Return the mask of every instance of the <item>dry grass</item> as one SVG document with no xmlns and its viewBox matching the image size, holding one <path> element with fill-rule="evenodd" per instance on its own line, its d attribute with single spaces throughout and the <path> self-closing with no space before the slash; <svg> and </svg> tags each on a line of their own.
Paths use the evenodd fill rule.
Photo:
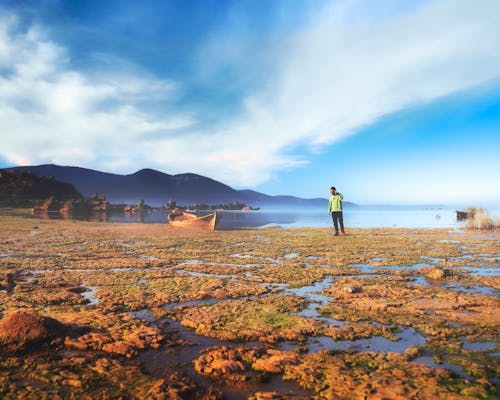
<svg viewBox="0 0 500 400">
<path fill-rule="evenodd" d="M 480 230 L 495 230 L 500 227 L 500 218 L 490 215 L 487 210 L 481 208 L 469 207 L 467 210 L 468 216 L 466 226 L 467 229 Z"/>
</svg>

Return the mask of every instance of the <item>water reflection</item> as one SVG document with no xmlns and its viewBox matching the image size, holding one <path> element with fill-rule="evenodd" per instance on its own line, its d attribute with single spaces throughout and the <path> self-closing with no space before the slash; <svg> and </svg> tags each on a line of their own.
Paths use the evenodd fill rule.
<svg viewBox="0 0 500 400">
<path fill-rule="evenodd" d="M 344 210 L 344 219 L 347 227 L 354 228 L 394 227 L 403 228 L 457 228 L 463 226 L 463 222 L 456 221 L 454 209 L 398 208 L 355 207 Z M 218 211 L 221 217 L 218 229 L 223 230 L 268 227 L 332 227 L 331 220 L 323 208 L 271 208 L 257 211 Z M 66 214 L 64 215 L 57 212 L 40 213 L 36 216 L 41 218 L 72 219 L 78 220 L 95 221 L 150 223 L 167 223 L 168 210 L 152 210 L 134 213 L 117 211 L 94 213 L 82 216 Z M 214 211 L 200 211 L 196 214 L 201 216 Z"/>
</svg>

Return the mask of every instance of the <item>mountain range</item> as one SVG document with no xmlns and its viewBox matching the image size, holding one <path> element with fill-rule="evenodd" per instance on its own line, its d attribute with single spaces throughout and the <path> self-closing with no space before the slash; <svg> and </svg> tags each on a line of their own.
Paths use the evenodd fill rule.
<svg viewBox="0 0 500 400">
<path fill-rule="evenodd" d="M 113 174 L 85 168 L 70 166 L 61 166 L 53 164 L 46 164 L 42 165 L 6 168 L 6 170 L 19 170 L 33 173 L 39 176 L 52 177 L 62 182 L 70 183 L 81 193 L 87 197 L 95 193 L 106 196 L 111 203 L 136 203 L 138 199 L 142 199 L 148 204 L 155 206 L 162 205 L 171 199 L 180 205 L 189 205 L 202 203 L 211 204 L 219 204 L 239 201 L 254 207 L 269 206 L 322 206 L 327 207 L 327 199 L 321 198 L 305 199 L 288 195 L 272 196 L 252 190 L 237 190 L 227 185 L 210 178 L 190 173 L 172 175 L 151 169 L 143 169 L 128 175 Z M 348 206 L 354 204 L 347 202 L 343 203 Z"/>
</svg>

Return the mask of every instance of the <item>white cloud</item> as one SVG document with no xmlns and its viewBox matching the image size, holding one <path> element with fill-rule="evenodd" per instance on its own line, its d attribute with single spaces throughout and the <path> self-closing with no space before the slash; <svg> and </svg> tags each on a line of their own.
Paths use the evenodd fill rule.
<svg viewBox="0 0 500 400">
<path fill-rule="evenodd" d="M 137 160 L 147 163 L 147 156 L 144 149 L 144 135 L 151 137 L 173 134 L 179 129 L 190 126 L 195 122 L 189 114 L 160 115 L 149 110 L 149 101 L 168 101 L 175 98 L 178 87 L 176 83 L 136 74 L 131 75 L 121 72 L 114 76 L 95 76 L 74 70 L 65 49 L 46 39 L 41 28 L 33 27 L 26 32 L 16 33 L 17 26 L 15 18 L 11 17 L 0 21 L 0 110 L 0 133 L 2 137 L 0 156 L 15 164 L 31 164 L 48 162 L 104 168 L 108 165 L 121 165 L 123 169 L 135 169 L 138 165 Z M 138 152 L 137 159 L 129 155 Z"/>
<path fill-rule="evenodd" d="M 42 29 L 34 27 L 26 32 L 16 33 L 15 18 L 0 22 L 0 130 L 2 137 L 0 155 L 14 163 L 31 163 L 53 162 L 93 167 L 118 172 L 128 172 L 145 167 L 154 167 L 169 172 L 198 172 L 239 186 L 252 186 L 268 180 L 274 172 L 306 163 L 304 150 L 313 150 L 335 142 L 387 114 L 457 92 L 473 88 L 500 77 L 500 1 L 484 0 L 480 4 L 465 0 L 444 0 L 423 3 L 417 7 L 392 14 L 371 16 L 367 1 L 336 1 L 319 11 L 298 31 L 286 39 L 280 38 L 271 58 L 280 60 L 272 69 L 267 62 L 253 62 L 251 50 L 239 49 L 234 57 L 247 57 L 247 62 L 236 61 L 231 64 L 243 74 L 264 64 L 269 70 L 267 81 L 259 82 L 261 89 L 247 94 L 240 113 L 223 119 L 214 126 L 200 128 L 192 113 L 168 111 L 162 114 L 151 111 L 150 102 L 175 102 L 181 83 L 158 79 L 138 72 L 99 76 L 76 71 L 64 48 L 45 38 Z M 212 37 L 201 55 L 212 64 L 223 50 Z M 204 80 L 211 78 L 207 71 L 219 69 L 204 65 L 201 69 Z M 302 157 L 292 154 L 298 146 Z M 258 53 L 265 58 L 271 51 L 263 51 Z M 248 74 L 261 78 L 266 74 Z"/>
<path fill-rule="evenodd" d="M 253 137 L 256 143 L 265 143 L 272 154 L 280 153 L 286 146 L 299 145 L 314 147 L 332 143 L 387 114 L 457 92 L 469 89 L 500 77 L 500 51 L 496 48 L 500 40 L 500 1 L 484 1 L 479 5 L 470 1 L 446 0 L 433 2 L 423 7 L 378 20 L 371 20 L 366 17 L 354 23 L 352 16 L 362 12 L 366 4 L 362 1 L 335 2 L 321 13 L 316 24 L 305 30 L 282 53 L 283 62 L 278 73 L 263 92 L 250 95 L 246 100 L 246 113 L 232 121 L 228 128 L 237 137 Z"/>
<path fill-rule="evenodd" d="M 198 139 L 204 148 L 213 150 L 195 157 L 213 176 L 223 178 L 232 183 L 247 185 L 258 184 L 270 179 L 275 171 L 298 166 L 308 161 L 289 154 L 296 147 L 301 154 L 312 152 L 354 133 L 382 116 L 464 90 L 468 90 L 500 77 L 500 53 L 496 48 L 500 40 L 500 2 L 492 0 L 481 1 L 481 6 L 465 0 L 444 0 L 424 3 L 419 7 L 400 11 L 384 15 L 377 13 L 372 17 L 365 11 L 371 7 L 366 1 L 337 1 L 316 13 L 312 22 L 291 38 L 285 47 L 282 40 L 274 50 L 282 61 L 275 67 L 260 91 L 248 94 L 243 100 L 244 110 L 239 115 L 223 120 L 210 136 Z M 241 69 L 241 74 L 259 67 L 259 60 L 252 60 L 251 53 L 239 48 L 236 57 L 246 54 L 246 68 Z M 217 55 L 221 54 L 227 46 L 227 41 L 222 41 L 219 49 L 213 37 L 207 47 Z M 218 67 L 202 65 L 202 74 Z M 212 62 L 217 58 L 204 54 Z M 243 65 L 242 59 L 232 64 Z M 234 42 L 229 53 L 234 54 Z M 182 165 L 189 165 L 187 158 Z"/>
</svg>

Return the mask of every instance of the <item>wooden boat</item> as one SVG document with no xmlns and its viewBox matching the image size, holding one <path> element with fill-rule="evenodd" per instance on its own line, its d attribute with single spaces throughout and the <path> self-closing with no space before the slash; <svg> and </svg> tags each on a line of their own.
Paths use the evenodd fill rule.
<svg viewBox="0 0 500 400">
<path fill-rule="evenodd" d="M 215 230 L 218 220 L 218 216 L 217 212 L 206 215 L 199 217 L 193 214 L 185 212 L 173 212 L 168 215 L 168 220 L 171 225 L 175 227 L 187 228 L 196 229 L 202 229 Z"/>
<path fill-rule="evenodd" d="M 457 221 L 465 220 L 469 218 L 474 218 L 475 214 L 475 212 L 473 211 L 455 211 L 456 213 L 456 217 Z"/>
</svg>

